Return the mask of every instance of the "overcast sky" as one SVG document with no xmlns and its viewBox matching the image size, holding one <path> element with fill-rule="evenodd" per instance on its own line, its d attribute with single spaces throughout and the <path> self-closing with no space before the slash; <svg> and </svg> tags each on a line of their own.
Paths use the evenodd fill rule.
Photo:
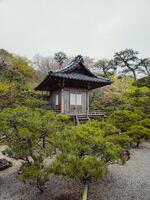
<svg viewBox="0 0 150 200">
<path fill-rule="evenodd" d="M 38 53 L 44 56 L 51 55 L 60 50 L 65 52 L 69 55 L 75 55 L 79 54 L 86 55 L 97 58 L 111 58 L 115 52 L 127 48 L 132 48 L 139 51 L 143 57 L 150 56 L 150 0 L 0 0 L 0 48 L 3 48 L 11 52 L 32 58 L 33 55 Z"/>
</svg>

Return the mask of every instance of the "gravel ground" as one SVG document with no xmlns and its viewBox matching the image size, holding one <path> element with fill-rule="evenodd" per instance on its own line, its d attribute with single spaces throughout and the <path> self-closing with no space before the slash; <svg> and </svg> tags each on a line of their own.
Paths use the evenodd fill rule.
<svg viewBox="0 0 150 200">
<path fill-rule="evenodd" d="M 120 165 L 113 165 L 109 166 L 108 170 L 108 174 L 101 180 L 90 184 L 89 196 L 89 200 L 150 200 L 150 143 L 144 143 L 139 149 L 135 149 L 131 150 L 131 158 L 124 166 Z M 78 181 L 65 178 L 61 177 L 56 177 L 52 176 L 50 180 L 46 185 L 45 192 L 41 195 L 35 187 L 31 185 L 25 184 L 20 181 L 18 176 L 17 171 L 21 164 L 21 162 L 10 159 L 13 163 L 13 167 L 0 172 L 0 200 L 58 200 L 62 200 L 65 198 L 62 198 L 63 193 L 71 197 L 70 200 L 77 200 L 81 199 L 81 193 L 83 189 L 82 184 Z M 0 153 L 0 158 L 7 158 Z"/>
</svg>

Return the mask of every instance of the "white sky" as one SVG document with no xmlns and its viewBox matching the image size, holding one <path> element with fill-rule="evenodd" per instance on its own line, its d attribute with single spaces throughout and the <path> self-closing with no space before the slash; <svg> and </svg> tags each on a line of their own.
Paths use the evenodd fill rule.
<svg viewBox="0 0 150 200">
<path fill-rule="evenodd" d="M 3 48 L 11 52 L 32 58 L 33 55 L 38 53 L 44 56 L 51 55 L 58 51 L 63 51 L 69 55 L 75 55 L 79 54 L 86 55 L 97 58 L 111 58 L 115 52 L 127 48 L 132 48 L 139 51 L 143 57 L 150 56 L 150 0 L 0 0 L 0 48 Z"/>
</svg>

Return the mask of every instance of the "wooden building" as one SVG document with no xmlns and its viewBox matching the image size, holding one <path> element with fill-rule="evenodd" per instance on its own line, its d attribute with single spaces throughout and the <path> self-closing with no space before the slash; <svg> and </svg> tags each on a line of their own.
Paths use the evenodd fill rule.
<svg viewBox="0 0 150 200">
<path fill-rule="evenodd" d="M 91 72 L 84 64 L 83 58 L 79 55 L 72 60 L 63 70 L 55 72 L 49 72 L 49 73 L 45 79 L 35 88 L 36 90 L 47 91 L 49 92 L 49 100 L 50 104 L 54 111 L 74 116 L 75 115 L 87 115 L 85 116 L 91 115 L 90 111 L 89 110 L 89 92 L 93 89 L 111 84 L 111 82 L 109 79 L 102 77 L 98 77 Z"/>
</svg>

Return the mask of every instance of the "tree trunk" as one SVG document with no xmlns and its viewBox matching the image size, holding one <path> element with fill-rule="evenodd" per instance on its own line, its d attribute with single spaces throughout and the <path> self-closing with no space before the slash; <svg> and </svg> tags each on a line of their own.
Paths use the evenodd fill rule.
<svg viewBox="0 0 150 200">
<path fill-rule="evenodd" d="M 87 200 L 88 194 L 88 190 L 89 186 L 87 182 L 86 182 L 84 186 L 84 192 L 83 190 L 82 200 Z"/>
<path fill-rule="evenodd" d="M 148 76 L 150 76 L 150 72 L 146 66 L 145 69 L 147 73 Z"/>
<path fill-rule="evenodd" d="M 132 142 L 130 142 L 130 147 L 132 147 Z"/>
<path fill-rule="evenodd" d="M 28 158 L 27 156 L 26 158 L 26 162 L 27 160 L 28 164 L 32 164 L 31 163 Z"/>
<path fill-rule="evenodd" d="M 41 194 L 45 191 L 44 190 L 40 183 L 37 181 L 37 187 L 39 190 Z"/>
<path fill-rule="evenodd" d="M 130 158 L 130 151 L 128 150 L 126 150 L 127 162 Z"/>
<path fill-rule="evenodd" d="M 136 74 L 135 70 L 132 71 L 133 73 L 134 80 L 137 80 Z"/>
<path fill-rule="evenodd" d="M 45 148 L 45 138 L 43 136 L 43 148 Z"/>
<path fill-rule="evenodd" d="M 137 142 L 136 148 L 137 147 L 138 148 L 140 144 L 140 142 Z"/>
</svg>

